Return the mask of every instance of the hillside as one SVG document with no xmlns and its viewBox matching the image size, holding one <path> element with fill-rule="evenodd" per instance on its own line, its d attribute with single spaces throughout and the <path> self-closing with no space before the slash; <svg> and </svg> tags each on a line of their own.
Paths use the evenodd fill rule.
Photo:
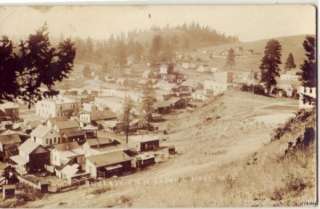
<svg viewBox="0 0 320 209">
<path fill-rule="evenodd" d="M 242 47 L 243 51 L 248 52 L 242 56 L 236 56 L 236 65 L 231 69 L 237 71 L 251 71 L 251 70 L 255 71 L 259 70 L 259 66 L 263 55 L 264 49 L 268 40 L 259 40 L 257 41 L 226 44 L 217 46 L 201 48 L 190 53 L 193 57 L 199 57 L 203 61 L 207 63 L 211 66 L 221 69 L 226 69 L 225 65 L 226 61 L 226 55 L 227 51 L 231 48 L 237 50 Z M 296 36 L 280 37 L 274 38 L 279 41 L 282 47 L 282 63 L 281 68 L 283 69 L 285 63 L 289 53 L 293 53 L 293 55 L 298 69 L 303 62 L 304 58 L 304 49 L 302 44 L 305 38 L 305 35 L 300 35 Z M 249 49 L 253 51 L 253 53 L 248 53 Z M 214 55 L 210 59 L 210 54 Z M 222 53 L 226 53 L 223 56 Z M 229 70 L 231 68 L 226 68 Z"/>
<path fill-rule="evenodd" d="M 108 180 L 103 183 L 60 194 L 54 194 L 34 202 L 30 202 L 24 207 L 144 207 L 197 207 L 232 206 L 250 206 L 293 205 L 306 201 L 313 201 L 314 187 L 312 179 L 314 175 L 314 161 L 308 159 L 306 163 L 297 164 L 295 160 L 280 161 L 286 148 L 288 140 L 294 139 L 302 133 L 303 123 L 296 124 L 299 128 L 290 135 L 285 135 L 279 140 L 270 142 L 274 129 L 285 123 L 297 110 L 297 101 L 288 99 L 275 99 L 238 91 L 230 90 L 223 95 L 215 98 L 193 110 L 184 110 L 168 115 L 165 122 L 159 128 L 168 130 L 167 143 L 175 145 L 178 153 L 174 158 L 135 174 L 115 179 Z M 286 202 L 288 195 L 296 197 L 292 202 Z M 314 159 L 314 152 L 310 152 L 310 159 Z M 290 186 L 290 193 L 285 193 L 288 185 Z M 312 123 L 311 119 L 304 123 Z"/>
</svg>

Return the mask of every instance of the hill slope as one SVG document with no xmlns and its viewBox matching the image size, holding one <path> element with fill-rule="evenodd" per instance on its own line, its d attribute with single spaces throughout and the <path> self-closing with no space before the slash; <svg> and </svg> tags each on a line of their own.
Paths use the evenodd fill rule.
<svg viewBox="0 0 320 209">
<path fill-rule="evenodd" d="M 274 129 L 294 115 L 297 110 L 297 101 L 288 99 L 276 99 L 231 90 L 219 97 L 215 98 L 193 110 L 184 110 L 166 116 L 167 121 L 161 124 L 160 128 L 168 130 L 167 143 L 174 144 L 179 154 L 169 160 L 134 174 L 116 179 L 109 179 L 103 184 L 94 185 L 65 193 L 51 195 L 37 201 L 28 203 L 26 207 L 165 207 L 209 207 L 220 206 L 287 205 L 292 205 L 302 201 L 312 201 L 314 181 L 310 180 L 314 174 L 314 165 L 311 161 L 306 164 L 297 165 L 295 161 L 281 162 L 277 159 L 283 155 L 289 139 L 294 139 L 302 133 L 302 128 L 297 129 L 291 136 L 287 135 L 283 139 L 270 143 Z M 298 192 L 292 191 L 289 195 L 299 200 L 289 202 L 283 190 L 288 185 L 304 188 Z M 286 177 L 292 172 L 291 178 Z M 298 177 L 297 184 L 293 183 Z M 304 123 L 297 126 L 303 127 Z"/>
<path fill-rule="evenodd" d="M 236 56 L 236 65 L 231 69 L 237 71 L 237 70 L 244 71 L 258 71 L 266 44 L 269 40 L 257 40 L 259 41 L 236 43 L 226 44 L 217 46 L 202 48 L 198 50 L 189 53 L 195 57 L 199 57 L 203 61 L 209 63 L 209 65 L 216 67 L 220 69 L 226 69 L 225 65 L 226 61 L 226 54 L 229 49 L 232 48 L 235 50 L 241 48 L 246 52 L 252 50 L 254 54 L 248 53 L 242 56 Z M 297 67 L 298 69 L 303 62 L 304 58 L 304 53 L 303 42 L 305 38 L 305 35 L 300 35 L 296 36 L 292 36 L 273 38 L 279 41 L 282 47 L 282 52 L 281 50 L 282 58 L 282 65 L 279 67 L 283 68 L 289 53 L 293 54 Z M 208 52 L 205 54 L 201 53 L 204 51 Z M 212 58 L 210 58 L 210 54 L 213 54 Z M 224 56 L 220 54 L 225 53 Z M 229 70 L 231 68 L 226 68 Z"/>
</svg>

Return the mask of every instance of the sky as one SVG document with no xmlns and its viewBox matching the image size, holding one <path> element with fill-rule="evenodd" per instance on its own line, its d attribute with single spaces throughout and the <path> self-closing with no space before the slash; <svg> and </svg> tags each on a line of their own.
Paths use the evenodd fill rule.
<svg viewBox="0 0 320 209">
<path fill-rule="evenodd" d="M 85 38 L 90 37 L 96 39 L 106 39 L 113 33 L 117 34 L 135 29 L 147 29 L 153 26 L 158 26 L 163 27 L 167 25 L 174 26 L 179 24 L 197 22 L 201 25 L 206 25 L 222 33 L 239 37 L 240 41 L 252 41 L 286 36 L 306 34 L 315 34 L 316 28 L 316 15 L 315 7 L 308 5 L 176 5 L 122 6 L 101 5 L 99 6 L 54 6 L 37 8 L 29 6 L 5 6 L 0 7 L 0 27 L 1 35 L 6 35 L 21 39 L 33 32 L 46 22 L 48 24 L 50 36 L 55 37 L 78 37 Z"/>
</svg>

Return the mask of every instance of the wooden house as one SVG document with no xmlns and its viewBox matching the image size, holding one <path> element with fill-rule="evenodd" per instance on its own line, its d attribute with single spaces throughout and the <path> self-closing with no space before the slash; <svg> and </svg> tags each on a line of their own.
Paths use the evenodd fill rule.
<svg viewBox="0 0 320 209">
<path fill-rule="evenodd" d="M 30 139 L 29 139 L 19 146 L 19 155 L 17 155 L 10 157 L 10 161 L 12 162 L 15 167 L 19 167 L 20 170 L 24 170 L 24 171 L 32 173 L 40 171 L 42 171 L 45 169 L 45 165 L 49 165 L 50 161 L 50 153 L 48 149 L 47 149 L 43 146 L 34 142 Z"/>
<path fill-rule="evenodd" d="M 160 137 L 157 135 L 136 135 L 134 136 L 130 136 L 128 143 L 128 146 L 129 148 L 138 152 L 152 151 L 157 150 L 160 146 Z"/>
<path fill-rule="evenodd" d="M 155 164 L 155 155 L 152 153 L 142 153 L 138 154 L 135 158 L 136 162 L 136 167 L 139 168 L 144 168 L 148 166 L 150 166 Z"/>
<path fill-rule="evenodd" d="M 130 171 L 132 169 L 132 165 L 131 164 L 132 158 L 127 155 L 126 153 L 121 150 L 118 151 L 114 151 L 91 156 L 87 157 L 86 162 L 86 171 L 91 174 L 90 175 L 91 177 L 96 178 L 102 177 L 105 178 L 105 177 L 118 176 Z"/>
<path fill-rule="evenodd" d="M 8 161 L 11 156 L 18 155 L 18 149 L 20 142 L 21 144 L 21 139 L 19 135 L 15 133 L 13 134 L 1 134 L 0 137 L 0 160 L 3 161 Z"/>
<path fill-rule="evenodd" d="M 19 105 L 15 103 L 11 102 L 7 102 L 0 105 L 0 110 L 4 112 L 3 113 L 12 121 L 16 121 L 19 120 Z"/>
</svg>

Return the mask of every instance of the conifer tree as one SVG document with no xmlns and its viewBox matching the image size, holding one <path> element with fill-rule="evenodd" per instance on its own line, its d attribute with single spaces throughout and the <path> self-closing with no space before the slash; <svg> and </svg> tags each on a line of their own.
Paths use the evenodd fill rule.
<svg viewBox="0 0 320 209">
<path fill-rule="evenodd" d="M 29 106 L 44 97 L 56 95 L 59 92 L 54 89 L 55 82 L 61 81 L 69 76 L 69 74 L 73 68 L 73 64 L 76 54 L 76 50 L 73 43 L 69 39 L 62 41 L 55 47 L 52 46 L 49 40 L 47 25 L 46 24 L 38 30 L 37 30 L 35 34 L 31 34 L 26 40 L 21 40 L 19 45 L 15 47 L 12 41 L 7 37 L 1 37 L 0 42 L 0 102 L 5 100 L 14 101 L 20 99 L 28 103 Z M 47 87 L 44 90 L 43 87 Z"/>
<path fill-rule="evenodd" d="M 267 93 L 270 95 L 272 88 L 277 85 L 276 79 L 279 75 L 280 70 L 279 66 L 281 63 L 281 46 L 279 42 L 279 41 L 272 39 L 271 40 L 267 42 L 264 52 L 264 55 L 262 59 L 260 67 L 261 73 L 261 83 L 263 83 L 267 89 Z"/>
<path fill-rule="evenodd" d="M 303 43 L 303 46 L 305 50 L 305 54 L 306 58 L 301 66 L 301 72 L 299 72 L 300 77 L 300 81 L 301 81 L 303 86 L 308 87 L 315 87 L 317 83 L 317 79 L 316 72 L 317 74 L 316 67 L 316 57 L 315 53 L 316 53 L 315 49 L 316 43 L 315 38 L 311 36 L 307 36 Z"/>
<path fill-rule="evenodd" d="M 288 57 L 285 64 L 285 70 L 290 70 L 296 67 L 296 66 L 293 55 L 292 53 L 289 53 Z"/>
</svg>

